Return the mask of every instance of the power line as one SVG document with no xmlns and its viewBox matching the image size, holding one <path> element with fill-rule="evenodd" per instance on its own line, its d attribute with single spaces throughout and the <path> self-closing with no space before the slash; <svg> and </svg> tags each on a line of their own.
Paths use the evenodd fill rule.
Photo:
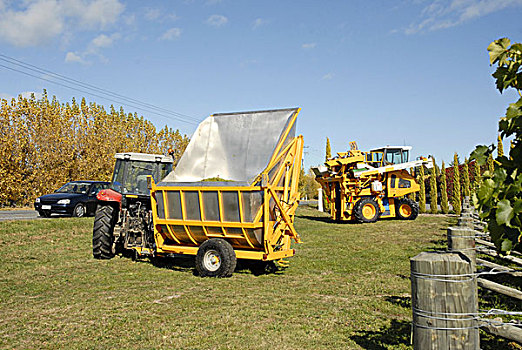
<svg viewBox="0 0 522 350">
<path fill-rule="evenodd" d="M 183 122 L 188 124 L 197 125 L 200 119 L 195 118 L 184 114 L 172 111 L 116 93 L 79 81 L 24 62 L 2 54 L 0 54 L 0 60 L 22 68 L 31 72 L 47 75 L 49 79 L 18 69 L 0 64 L 0 66 L 9 70 L 23 74 L 42 80 L 70 89 L 84 93 L 133 108 L 170 119 Z M 68 83 L 63 85 L 60 81 Z"/>
</svg>

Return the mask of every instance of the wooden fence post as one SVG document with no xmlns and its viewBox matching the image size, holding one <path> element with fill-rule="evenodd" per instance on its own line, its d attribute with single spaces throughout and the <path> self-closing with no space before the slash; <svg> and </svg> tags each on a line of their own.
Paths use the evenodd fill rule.
<svg viewBox="0 0 522 350">
<path fill-rule="evenodd" d="M 467 256 L 470 260 L 472 264 L 474 271 L 476 270 L 476 258 L 475 231 L 468 226 L 464 226 L 460 227 L 448 227 L 447 232 L 448 250 L 452 252 L 460 252 Z"/>
<path fill-rule="evenodd" d="M 414 349 L 419 350 L 478 350 L 480 341 L 477 317 L 477 301 L 476 296 L 477 284 L 472 264 L 468 257 L 460 253 L 438 252 L 423 252 L 410 259 L 411 271 L 413 322 L 413 335 Z"/>
</svg>

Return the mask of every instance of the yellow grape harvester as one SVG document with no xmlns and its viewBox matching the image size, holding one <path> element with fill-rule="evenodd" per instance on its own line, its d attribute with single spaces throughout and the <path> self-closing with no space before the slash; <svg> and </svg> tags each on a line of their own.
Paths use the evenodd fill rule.
<svg viewBox="0 0 522 350">
<path fill-rule="evenodd" d="M 312 168 L 318 182 L 321 186 L 330 206 L 330 212 L 332 219 L 339 221 L 355 221 L 363 223 L 374 222 L 381 218 L 395 218 L 407 220 L 414 220 L 419 212 L 418 204 L 405 196 L 419 191 L 420 186 L 407 169 L 423 166 L 429 168 L 433 167 L 433 158 L 423 158 L 413 161 L 408 160 L 411 146 L 390 146 L 374 149 L 369 152 L 360 151 L 355 142 L 350 142 L 350 148 L 348 152 L 337 153 L 337 156 L 327 160 L 323 166 Z"/>
</svg>

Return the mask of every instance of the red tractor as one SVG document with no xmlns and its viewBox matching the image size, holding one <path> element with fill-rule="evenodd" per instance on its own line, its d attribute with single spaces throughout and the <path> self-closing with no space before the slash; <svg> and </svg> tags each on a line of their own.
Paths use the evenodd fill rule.
<svg viewBox="0 0 522 350">
<path fill-rule="evenodd" d="M 93 234 L 93 257 L 99 259 L 110 259 L 116 254 L 134 247 L 141 247 L 142 254 L 154 251 L 154 244 L 150 192 L 147 182 L 147 176 L 151 175 L 155 181 L 159 181 L 172 171 L 173 163 L 173 157 L 153 154 L 129 153 L 117 153 L 115 166 L 110 188 L 102 190 L 97 194 L 98 203 L 95 215 Z"/>
</svg>

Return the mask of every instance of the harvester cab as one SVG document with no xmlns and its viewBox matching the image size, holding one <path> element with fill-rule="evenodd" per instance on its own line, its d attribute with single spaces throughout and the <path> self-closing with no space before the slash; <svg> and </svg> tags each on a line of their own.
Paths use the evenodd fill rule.
<svg viewBox="0 0 522 350">
<path fill-rule="evenodd" d="M 119 153 L 115 155 L 116 161 L 110 188 L 99 192 L 97 196 L 98 201 L 93 232 L 93 254 L 95 258 L 107 259 L 112 257 L 115 253 L 128 249 L 139 247 L 145 252 L 152 251 L 154 240 L 152 234 L 152 225 L 150 193 L 148 186 L 148 175 L 159 181 L 173 170 L 173 157 L 154 154 L 130 153 Z"/>
<path fill-rule="evenodd" d="M 396 218 L 408 220 L 412 220 L 417 217 L 419 210 L 417 203 L 405 196 L 419 191 L 420 187 L 416 180 L 407 170 L 420 166 L 433 167 L 432 159 L 421 158 L 415 161 L 409 161 L 410 146 L 389 146 L 373 149 L 368 152 L 359 151 L 356 142 L 350 142 L 350 151 L 342 153 L 326 161 L 325 165 L 312 169 L 316 176 L 316 181 L 320 183 L 330 204 L 330 212 L 333 219 L 338 221 L 353 220 L 360 222 L 374 222 L 381 218 Z"/>
</svg>

